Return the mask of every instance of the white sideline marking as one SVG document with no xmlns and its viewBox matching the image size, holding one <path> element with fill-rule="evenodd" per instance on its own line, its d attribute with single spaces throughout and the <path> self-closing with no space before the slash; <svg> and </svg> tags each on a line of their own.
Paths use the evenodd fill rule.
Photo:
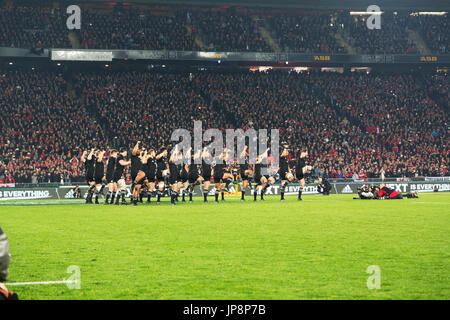
<svg viewBox="0 0 450 320">
<path fill-rule="evenodd" d="M 445 204 L 449 205 L 450 203 L 450 202 L 414 202 L 412 203 L 425 204 Z"/>
<path fill-rule="evenodd" d="M 302 199 L 302 201 L 320 202 L 343 202 L 346 200 L 328 200 L 324 199 L 320 200 Z"/>
<path fill-rule="evenodd" d="M 31 285 L 37 285 L 56 284 L 67 284 L 78 283 L 78 281 L 74 280 L 63 280 L 59 281 L 47 281 L 29 282 L 21 282 L 5 283 L 6 286 L 12 286 Z"/>
</svg>

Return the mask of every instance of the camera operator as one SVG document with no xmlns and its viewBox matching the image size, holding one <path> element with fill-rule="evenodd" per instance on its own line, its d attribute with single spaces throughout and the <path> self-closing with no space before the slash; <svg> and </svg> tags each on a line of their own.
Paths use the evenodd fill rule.
<svg viewBox="0 0 450 320">
<path fill-rule="evenodd" d="M 73 197 L 76 199 L 81 199 L 81 192 L 79 186 L 76 186 L 73 190 Z"/>
<path fill-rule="evenodd" d="M 318 178 L 318 183 L 317 190 L 318 192 L 323 194 L 324 195 L 330 195 L 330 190 L 331 192 L 332 187 L 328 180 L 327 179 L 320 176 Z"/>
<path fill-rule="evenodd" d="M 358 193 L 359 199 L 375 199 L 376 197 L 376 192 L 374 195 L 374 192 L 373 187 L 365 185 L 361 186 L 363 187 L 358 188 Z"/>
</svg>

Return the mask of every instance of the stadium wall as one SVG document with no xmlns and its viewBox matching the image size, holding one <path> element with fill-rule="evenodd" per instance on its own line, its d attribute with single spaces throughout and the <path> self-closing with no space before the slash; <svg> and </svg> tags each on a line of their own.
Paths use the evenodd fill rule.
<svg viewBox="0 0 450 320">
<path fill-rule="evenodd" d="M 52 188 L 0 188 L 0 201 L 15 200 L 25 200 L 48 199 L 52 200 L 59 199 L 73 199 L 73 195 L 72 190 L 75 186 L 63 186 Z M 398 182 L 386 183 L 387 186 L 395 189 L 399 192 L 405 193 L 414 191 L 419 193 L 426 192 L 432 192 L 437 188 L 439 192 L 450 192 L 450 182 L 446 181 L 438 181 L 426 182 Z M 331 193 L 334 194 L 356 194 L 358 188 L 365 184 L 363 183 L 350 183 L 333 183 Z M 299 183 L 292 183 L 286 187 L 285 195 L 295 195 L 298 193 Z M 280 195 L 280 185 L 272 185 L 267 190 L 266 195 Z M 305 188 L 302 194 L 318 194 L 316 185 L 309 184 Z M 235 185 L 230 188 L 230 195 L 236 194 L 241 190 L 241 185 Z M 199 185 L 194 188 L 194 196 L 199 197 L 203 195 Z M 87 188 L 86 186 L 80 186 L 81 196 L 84 198 Z M 210 189 L 210 195 L 214 196 L 215 188 Z M 131 196 L 129 186 L 127 189 L 128 193 L 127 197 Z"/>
<path fill-rule="evenodd" d="M 450 55 L 428 55 L 406 54 L 375 54 L 371 55 L 333 54 L 314 53 L 306 54 L 302 53 L 272 52 L 217 52 L 195 51 L 151 50 L 122 50 L 78 49 L 44 49 L 38 53 L 34 50 L 30 49 L 25 49 L 4 47 L 0 47 L 0 57 L 7 58 L 39 58 L 54 61 L 86 61 L 109 62 L 113 60 L 144 60 L 167 61 L 213 61 L 248 62 L 283 63 L 287 61 L 290 63 L 317 63 L 326 65 L 335 63 L 344 64 L 409 64 L 413 63 L 422 64 L 446 64 L 450 63 Z"/>
</svg>

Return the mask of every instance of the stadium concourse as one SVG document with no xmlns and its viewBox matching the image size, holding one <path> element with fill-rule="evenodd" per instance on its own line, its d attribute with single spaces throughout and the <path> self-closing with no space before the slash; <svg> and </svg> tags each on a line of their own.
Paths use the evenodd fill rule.
<svg viewBox="0 0 450 320">
<path fill-rule="evenodd" d="M 234 7 L 229 8 L 219 7 L 214 8 L 202 7 L 177 8 L 173 7 L 131 6 L 82 6 L 83 16 L 81 29 L 73 33 L 77 40 L 70 43 L 66 26 L 67 15 L 64 8 L 37 6 L 32 7 L 4 5 L 0 1 L 0 46 L 19 48 L 71 48 L 78 45 L 82 48 L 99 49 L 119 49 L 233 51 L 326 53 L 393 54 L 419 53 L 419 49 L 413 39 L 409 36 L 409 32 L 418 33 L 432 54 L 446 54 L 450 53 L 448 32 L 449 26 L 448 15 L 413 15 L 408 11 L 385 11 L 382 16 L 383 29 L 377 30 L 368 30 L 366 26 L 366 17 L 350 15 L 348 10 L 320 11 Z M 338 36 L 344 41 L 337 41 Z"/>
<path fill-rule="evenodd" d="M 30 182 L 83 182 L 85 173 L 79 161 L 82 151 L 92 147 L 107 148 L 133 147 L 135 141 L 142 140 L 143 146 L 156 148 L 170 143 L 170 136 L 174 128 L 192 129 L 194 120 L 201 120 L 204 128 L 280 128 L 281 139 L 294 148 L 306 146 L 309 151 L 309 160 L 322 175 L 329 178 L 380 177 L 383 172 L 385 177 L 449 176 L 448 109 L 449 80 L 447 75 L 442 73 L 422 74 L 342 73 L 271 71 L 267 72 L 233 71 L 227 70 L 186 72 L 178 71 L 91 71 L 71 70 L 64 73 L 7 68 L 0 71 L 0 103 L 3 113 L 0 136 L 0 151 L 3 156 L 0 165 L 1 181 Z M 293 153 L 290 160 L 296 161 Z"/>
</svg>

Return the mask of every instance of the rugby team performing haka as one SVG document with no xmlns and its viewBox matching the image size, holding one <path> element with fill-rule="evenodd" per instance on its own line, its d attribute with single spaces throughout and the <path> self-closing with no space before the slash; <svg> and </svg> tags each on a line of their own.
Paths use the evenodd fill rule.
<svg viewBox="0 0 450 320">
<path fill-rule="evenodd" d="M 275 183 L 278 177 L 281 182 L 281 201 L 285 200 L 284 195 L 287 185 L 294 180 L 294 174 L 300 184 L 297 200 L 302 200 L 302 194 L 305 183 L 305 178 L 314 168 L 306 163 L 309 154 L 305 149 L 298 152 L 296 168 L 291 168 L 289 163 L 290 153 L 287 145 L 283 146 L 280 158 L 279 168 L 275 168 L 268 159 L 271 152 L 270 148 L 258 155 L 254 161 L 249 160 L 248 146 L 238 155 L 239 161 L 230 157 L 230 150 L 226 149 L 216 157 L 221 161 L 216 161 L 207 147 L 194 153 L 189 150 L 184 155 L 176 146 L 170 151 L 165 147 L 160 147 L 158 151 L 152 148 L 146 149 L 139 140 L 131 151 L 130 160 L 128 160 L 128 150 L 125 148 L 108 150 L 109 158 L 105 160 L 106 150 L 94 149 L 84 151 L 81 158 L 81 162 L 85 169 L 86 180 L 88 188 L 85 202 L 99 204 L 99 195 L 103 195 L 106 185 L 108 190 L 106 194 L 104 204 L 127 204 L 126 173 L 129 172 L 131 179 L 131 204 L 136 205 L 144 202 L 144 196 L 147 203 L 152 203 L 152 197 L 156 199 L 157 204 L 161 203 L 161 197 L 170 197 L 170 204 L 176 205 L 181 195 L 181 202 L 186 202 L 186 196 L 190 197 L 188 202 L 193 202 L 193 194 L 195 185 L 202 185 L 203 201 L 208 203 L 211 181 L 215 189 L 214 194 L 215 203 L 219 203 L 219 194 L 222 201 L 225 200 L 225 193 L 230 191 L 229 187 L 232 182 L 240 180 L 242 184 L 241 193 L 241 200 L 245 201 L 246 190 L 254 183 L 253 200 L 257 201 L 259 192 L 260 199 L 264 201 L 264 195 L 269 187 Z"/>
</svg>

